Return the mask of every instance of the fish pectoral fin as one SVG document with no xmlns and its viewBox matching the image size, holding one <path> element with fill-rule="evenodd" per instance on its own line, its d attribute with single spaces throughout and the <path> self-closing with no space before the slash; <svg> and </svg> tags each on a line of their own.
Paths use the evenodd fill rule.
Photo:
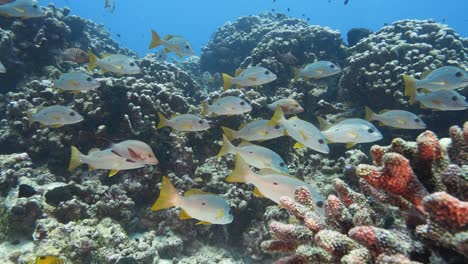
<svg viewBox="0 0 468 264">
<path fill-rule="evenodd" d="M 111 177 L 115 175 L 120 171 L 116 169 L 114 169 L 110 171 L 108 176 Z"/>
<path fill-rule="evenodd" d="M 197 222 L 196 225 L 210 225 L 213 223 L 206 221 L 199 221 L 201 222 Z"/>
<path fill-rule="evenodd" d="M 249 77 L 248 80 L 252 81 L 256 81 L 258 79 L 255 77 Z"/>
<path fill-rule="evenodd" d="M 68 83 L 73 86 L 75 87 L 79 86 L 79 83 L 78 82 L 73 80 L 69 80 Z"/>
<path fill-rule="evenodd" d="M 407 122 L 406 121 L 401 119 L 397 119 L 397 122 L 402 125 L 405 125 Z"/>
<path fill-rule="evenodd" d="M 316 70 L 315 72 L 320 75 L 324 74 L 326 72 L 324 70 L 318 69 L 320 70 Z"/>
<path fill-rule="evenodd" d="M 25 10 L 20 8 L 14 7 L 13 9 L 17 10 L 16 11 L 21 13 L 25 13 Z"/>
<path fill-rule="evenodd" d="M 349 148 L 351 148 L 357 144 L 358 143 L 350 142 L 348 143 L 346 143 L 346 147 Z"/>
<path fill-rule="evenodd" d="M 182 127 L 184 130 L 189 130 L 193 129 L 193 125 L 189 123 L 187 124 L 183 124 Z"/>
<path fill-rule="evenodd" d="M 263 198 L 265 197 L 256 186 L 253 191 L 253 194 L 258 197 Z"/>
<path fill-rule="evenodd" d="M 129 146 L 127 149 L 130 155 L 133 159 L 141 159 L 141 155 L 140 155 L 135 151 L 131 148 Z"/>
<path fill-rule="evenodd" d="M 53 115 L 52 114 L 51 119 L 55 121 L 60 121 L 61 117 L 58 115 Z"/>
<path fill-rule="evenodd" d="M 347 132 L 347 135 L 352 138 L 354 139 L 358 137 L 358 134 L 354 132 Z"/>
<path fill-rule="evenodd" d="M 55 124 L 57 125 L 53 125 L 49 127 L 55 128 L 59 128 L 63 126 L 64 125 L 59 124 Z"/>
<path fill-rule="evenodd" d="M 123 70 L 124 67 L 121 65 L 116 65 L 115 67 L 119 70 Z"/>
<path fill-rule="evenodd" d="M 219 209 L 217 214 L 216 217 L 217 218 L 222 218 L 224 215 L 224 211 L 221 209 Z"/>
<path fill-rule="evenodd" d="M 308 139 L 308 136 L 306 135 L 304 131 L 300 130 L 299 132 L 305 141 L 309 140 Z"/>
<path fill-rule="evenodd" d="M 434 100 L 431 100 L 431 102 L 437 105 L 440 105 L 442 102 L 436 99 L 432 99 Z"/>
<path fill-rule="evenodd" d="M 182 208 L 179 214 L 179 219 L 185 220 L 186 219 L 191 219 L 192 217 L 183 209 Z"/>
<path fill-rule="evenodd" d="M 294 148 L 297 149 L 305 148 L 305 147 L 302 143 L 298 142 L 297 141 L 294 145 Z"/>
</svg>

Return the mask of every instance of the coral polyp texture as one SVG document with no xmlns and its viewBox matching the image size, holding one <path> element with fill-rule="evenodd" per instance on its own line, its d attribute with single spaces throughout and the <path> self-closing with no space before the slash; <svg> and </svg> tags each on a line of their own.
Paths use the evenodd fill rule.
<svg viewBox="0 0 468 264">
<path fill-rule="evenodd" d="M 295 218 L 290 225 L 271 221 L 270 228 L 271 240 L 267 240 L 262 243 L 262 248 L 265 252 L 286 254 L 274 263 L 428 263 L 432 260 L 463 262 L 468 257 L 467 244 L 468 203 L 455 196 L 467 192 L 458 190 L 466 187 L 466 173 L 449 157 L 457 157 L 464 147 L 462 129 L 453 126 L 450 130 L 451 139 L 439 139 L 430 131 L 424 131 L 414 143 L 397 138 L 388 146 L 373 146 L 371 150 L 374 165 L 361 164 L 356 167 L 355 174 L 360 180 L 359 188 L 352 188 L 342 180 L 335 179 L 333 185 L 333 193 L 328 196 L 325 215 L 319 215 L 310 201 L 312 199 L 306 188 L 297 187 L 295 199 L 281 197 L 281 205 Z M 388 210 L 393 207 L 398 208 L 398 214 L 393 216 L 393 222 L 389 223 L 377 217 L 382 210 Z M 442 185 L 435 188 L 434 182 Z"/>
</svg>

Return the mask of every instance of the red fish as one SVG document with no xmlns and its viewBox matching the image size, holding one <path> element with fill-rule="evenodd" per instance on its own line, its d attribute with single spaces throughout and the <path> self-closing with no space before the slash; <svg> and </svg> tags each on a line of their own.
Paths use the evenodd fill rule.
<svg viewBox="0 0 468 264">
<path fill-rule="evenodd" d="M 89 61 L 89 59 L 88 54 L 84 51 L 78 48 L 70 48 L 63 51 L 62 56 L 63 60 L 68 61 L 72 61 L 78 63 L 85 63 Z"/>
</svg>

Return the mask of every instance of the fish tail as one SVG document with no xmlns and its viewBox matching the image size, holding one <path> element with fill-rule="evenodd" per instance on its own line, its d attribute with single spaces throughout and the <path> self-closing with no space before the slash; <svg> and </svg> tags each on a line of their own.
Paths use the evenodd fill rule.
<svg viewBox="0 0 468 264">
<path fill-rule="evenodd" d="M 83 155 L 75 146 L 71 146 L 71 154 L 69 166 L 68 165 L 68 170 L 71 171 L 73 170 L 82 164 L 81 160 L 81 156 Z"/>
<path fill-rule="evenodd" d="M 323 131 L 330 127 L 331 124 L 326 120 L 323 118 L 319 116 L 317 116 L 317 119 L 319 123 L 319 127 L 321 131 Z"/>
<path fill-rule="evenodd" d="M 216 158 L 219 158 L 228 154 L 231 153 L 231 152 L 234 147 L 232 144 L 225 135 L 223 135 L 223 139 L 222 146 L 219 152 L 216 156 Z"/>
<path fill-rule="evenodd" d="M 168 126 L 168 121 L 162 113 L 158 112 L 159 122 L 157 128 L 158 129 Z"/>
<path fill-rule="evenodd" d="M 87 51 L 89 58 L 88 71 L 92 71 L 93 69 L 97 67 L 97 62 L 99 58 L 91 51 L 89 49 L 88 52 Z"/>
<path fill-rule="evenodd" d="M 284 113 L 280 105 L 279 104 L 276 108 L 273 116 L 267 124 L 268 126 L 277 125 L 281 123 L 285 118 Z"/>
<path fill-rule="evenodd" d="M 202 108 L 201 116 L 203 116 L 203 117 L 207 115 L 208 114 L 208 110 L 209 106 L 206 102 L 202 102 L 201 104 Z"/>
<path fill-rule="evenodd" d="M 34 122 L 33 117 L 33 112 L 32 110 L 28 110 L 26 113 L 28 120 L 29 127 L 31 127 Z"/>
<path fill-rule="evenodd" d="M 403 75 L 403 79 L 405 84 L 405 88 L 404 95 L 410 97 L 409 101 L 410 105 L 413 105 L 415 102 L 416 97 L 417 93 L 416 81 L 417 81 L 414 77 L 407 75 Z"/>
<path fill-rule="evenodd" d="M 151 42 L 149 46 L 149 49 L 152 49 L 159 46 L 163 44 L 163 43 L 160 36 L 159 37 L 158 33 L 153 30 L 151 30 L 152 36 Z"/>
<path fill-rule="evenodd" d="M 156 211 L 172 207 L 177 205 L 179 200 L 180 196 L 178 192 L 170 181 L 166 176 L 163 176 L 162 179 L 160 194 L 158 198 L 152 206 L 151 209 L 152 211 Z"/>
<path fill-rule="evenodd" d="M 365 119 L 369 121 L 375 120 L 375 114 L 369 107 L 365 106 Z"/>
<path fill-rule="evenodd" d="M 225 180 L 228 182 L 233 182 L 244 183 L 249 181 L 249 176 L 251 176 L 254 174 L 247 163 L 238 155 L 236 155 L 235 160 L 235 167 L 233 171 Z"/>
<path fill-rule="evenodd" d="M 223 126 L 223 127 L 220 128 L 223 130 L 223 133 L 228 140 L 231 141 L 238 138 L 237 133 L 237 132 L 239 132 L 234 130 Z"/>
<path fill-rule="evenodd" d="M 224 91 L 228 89 L 233 85 L 232 80 L 234 78 L 229 75 L 225 73 L 222 73 L 223 83 L 223 89 Z"/>
<path fill-rule="evenodd" d="M 300 71 L 299 68 L 295 67 L 293 69 L 294 77 L 294 81 L 297 81 L 299 79 L 299 75 Z"/>
</svg>

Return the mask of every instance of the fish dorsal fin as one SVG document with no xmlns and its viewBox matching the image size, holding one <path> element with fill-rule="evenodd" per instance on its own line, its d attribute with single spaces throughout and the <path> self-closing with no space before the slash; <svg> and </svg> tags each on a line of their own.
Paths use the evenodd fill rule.
<svg viewBox="0 0 468 264">
<path fill-rule="evenodd" d="M 392 110 L 386 109 L 379 111 L 379 114 L 382 114 L 390 111 Z"/>
<path fill-rule="evenodd" d="M 271 175 L 278 174 L 278 172 L 270 168 L 263 168 L 265 169 L 260 169 L 258 172 L 258 174 L 263 175 Z"/>
<path fill-rule="evenodd" d="M 113 54 L 107 53 L 104 54 L 100 57 L 103 59 L 108 57 L 112 55 Z"/>
<path fill-rule="evenodd" d="M 170 119 L 172 119 L 176 117 L 182 115 L 178 113 L 174 113 L 176 114 L 172 114 L 170 117 Z"/>
<path fill-rule="evenodd" d="M 298 142 L 296 142 L 293 147 L 296 149 L 299 149 L 307 147 L 306 146 Z"/>
<path fill-rule="evenodd" d="M 254 144 L 245 140 L 242 140 L 237 147 L 241 147 L 252 146 L 258 146 Z"/>
<path fill-rule="evenodd" d="M 427 76 L 433 72 L 433 70 L 430 70 L 423 72 L 420 77 L 421 80 L 426 78 Z"/>
<path fill-rule="evenodd" d="M 265 197 L 259 190 L 256 186 L 253 191 L 253 194 L 258 197 L 263 198 Z"/>
<path fill-rule="evenodd" d="M 93 148 L 89 150 L 88 155 L 92 154 L 93 152 L 100 151 L 100 149 L 98 148 Z"/>
<path fill-rule="evenodd" d="M 44 104 L 46 103 L 41 103 L 40 105 L 35 108 L 35 113 L 37 113 L 44 109 L 45 108 Z"/>
<path fill-rule="evenodd" d="M 240 125 L 238 129 L 239 130 L 240 130 L 245 127 L 248 123 L 244 123 Z"/>
<path fill-rule="evenodd" d="M 186 219 L 190 219 L 194 217 L 192 217 L 183 209 L 182 208 L 179 214 L 179 219 L 185 220 Z"/>
<path fill-rule="evenodd" d="M 206 221 L 199 221 L 201 222 L 197 222 L 196 225 L 210 225 L 213 223 Z"/>
<path fill-rule="evenodd" d="M 171 39 L 177 36 L 173 35 L 170 34 L 168 35 L 164 38 L 165 41 L 166 39 L 166 41 Z"/>
<path fill-rule="evenodd" d="M 192 188 L 192 189 L 187 190 L 184 194 L 184 196 L 189 197 L 187 196 L 200 195 L 214 195 L 213 193 L 205 192 L 199 189 Z"/>
<path fill-rule="evenodd" d="M 319 127 L 321 131 L 326 130 L 331 127 L 331 123 L 330 123 L 326 120 L 323 118 L 319 116 L 317 116 L 317 119 L 319 123 Z"/>
<path fill-rule="evenodd" d="M 245 69 L 240 68 L 236 70 L 234 74 L 234 76 L 239 76 Z"/>
</svg>

